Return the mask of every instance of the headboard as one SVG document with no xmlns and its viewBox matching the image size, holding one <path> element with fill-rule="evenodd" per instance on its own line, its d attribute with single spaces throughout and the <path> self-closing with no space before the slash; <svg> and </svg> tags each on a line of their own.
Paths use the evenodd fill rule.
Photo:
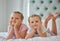
<svg viewBox="0 0 60 41">
<path fill-rule="evenodd" d="M 30 0 L 29 3 L 29 15 L 36 14 L 40 15 L 43 19 L 48 15 L 51 13 L 55 14 L 56 12 L 60 13 L 60 0 Z"/>
</svg>

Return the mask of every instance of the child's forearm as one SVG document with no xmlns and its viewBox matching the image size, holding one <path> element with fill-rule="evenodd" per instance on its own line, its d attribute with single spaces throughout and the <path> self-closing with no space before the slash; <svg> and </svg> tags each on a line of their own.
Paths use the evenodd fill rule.
<svg viewBox="0 0 60 41">
<path fill-rule="evenodd" d="M 38 30 L 37 31 L 38 35 L 42 37 L 46 37 L 47 36 L 46 32 L 42 33 L 42 31 Z"/>
<path fill-rule="evenodd" d="M 28 34 L 26 35 L 25 39 L 27 39 L 33 37 L 34 33 L 35 35 L 35 30 L 33 30 Z"/>
<path fill-rule="evenodd" d="M 57 31 L 56 24 L 55 20 L 52 20 L 52 32 L 56 35 L 57 35 Z"/>
<path fill-rule="evenodd" d="M 44 24 L 47 29 L 48 20 L 49 21 L 53 16 L 53 14 L 50 14 L 50 16 L 49 14 L 45 20 Z"/>
<path fill-rule="evenodd" d="M 20 29 L 14 28 L 14 32 L 16 36 L 17 39 L 21 38 L 25 38 L 27 31 L 25 29 L 24 31 L 20 33 L 19 30 Z"/>
<path fill-rule="evenodd" d="M 16 38 L 21 38 L 21 36 L 19 32 L 19 29 L 14 27 L 14 32 L 16 36 Z"/>
<path fill-rule="evenodd" d="M 13 37 L 13 31 L 11 30 L 8 35 L 7 38 L 8 39 L 12 39 Z"/>
<path fill-rule="evenodd" d="M 44 26 L 47 28 L 48 21 L 49 21 L 47 17 L 44 22 Z"/>
</svg>

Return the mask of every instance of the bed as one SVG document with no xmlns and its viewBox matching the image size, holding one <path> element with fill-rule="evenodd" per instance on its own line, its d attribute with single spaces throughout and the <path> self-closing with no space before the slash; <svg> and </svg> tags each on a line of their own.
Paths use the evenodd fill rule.
<svg viewBox="0 0 60 41">
<path fill-rule="evenodd" d="M 28 39 L 7 39 L 9 40 L 5 39 L 7 35 L 7 32 L 0 32 L 0 41 L 60 41 L 60 35 L 47 37 L 36 37 Z"/>
</svg>

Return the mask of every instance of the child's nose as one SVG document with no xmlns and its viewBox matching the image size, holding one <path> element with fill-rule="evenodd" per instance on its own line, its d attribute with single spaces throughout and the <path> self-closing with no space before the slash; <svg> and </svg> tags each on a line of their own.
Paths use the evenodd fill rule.
<svg viewBox="0 0 60 41">
<path fill-rule="evenodd" d="M 36 22 L 34 22 L 34 25 L 36 25 Z"/>
</svg>

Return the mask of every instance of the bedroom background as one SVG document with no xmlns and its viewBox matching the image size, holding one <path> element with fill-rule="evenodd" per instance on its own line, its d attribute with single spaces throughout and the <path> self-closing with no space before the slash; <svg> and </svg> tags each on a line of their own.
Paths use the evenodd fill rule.
<svg viewBox="0 0 60 41">
<path fill-rule="evenodd" d="M 11 12 L 16 11 L 16 10 L 22 12 L 24 16 L 24 21 L 23 22 L 28 25 L 27 18 L 28 20 L 29 15 L 35 14 L 35 13 L 41 16 L 43 21 L 46 17 L 48 15 L 51 13 L 55 14 L 57 12 L 60 14 L 60 0 L 0 0 L 0 32 L 6 32 L 8 28 L 8 23 Z M 59 16 L 57 20 L 57 26 L 58 28 L 56 29 L 60 29 L 60 24 L 59 26 L 60 22 L 60 16 Z M 59 31 L 60 33 L 60 30 L 58 30 Z"/>
</svg>

